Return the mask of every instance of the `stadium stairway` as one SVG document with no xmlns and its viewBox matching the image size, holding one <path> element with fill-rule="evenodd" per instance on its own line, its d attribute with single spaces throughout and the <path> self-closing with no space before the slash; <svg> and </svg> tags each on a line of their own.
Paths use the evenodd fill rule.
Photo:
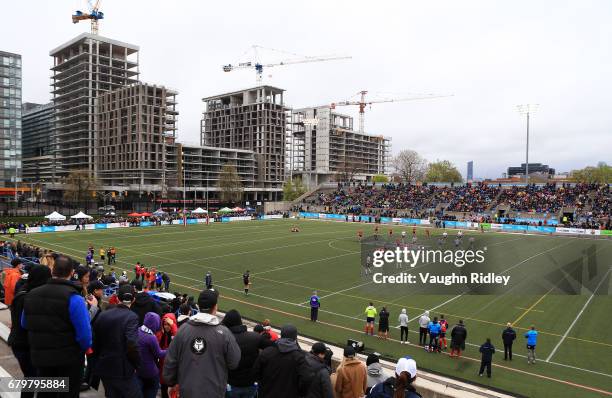
<svg viewBox="0 0 612 398">
<path fill-rule="evenodd" d="M 415 383 L 418 392 L 425 398 L 511 398 L 512 396 L 482 387 L 435 374 L 419 369 L 417 379 Z M 22 375 L 18 364 L 6 342 L 9 334 L 10 312 L 4 304 L 0 302 L 0 355 L 2 366 L 0 366 L 0 377 L 21 377 Z M 327 345 L 333 352 L 332 360 L 334 368 L 341 362 L 343 355 L 343 347 Z M 80 396 L 86 398 L 99 398 L 104 396 L 103 386 L 100 384 L 100 389 L 81 392 Z M 317 341 L 300 335 L 298 341 L 301 348 L 306 351 L 310 351 L 311 347 Z M 380 364 L 392 374 L 395 368 L 395 363 L 381 359 Z M 0 398 L 19 398 L 19 393 L 0 392 Z M 251 330 L 256 323 L 243 318 L 243 323 Z M 359 358 L 365 362 L 366 355 L 358 354 Z M 220 319 L 225 314 L 219 313 Z M 275 329 L 280 335 L 280 330 Z"/>
</svg>

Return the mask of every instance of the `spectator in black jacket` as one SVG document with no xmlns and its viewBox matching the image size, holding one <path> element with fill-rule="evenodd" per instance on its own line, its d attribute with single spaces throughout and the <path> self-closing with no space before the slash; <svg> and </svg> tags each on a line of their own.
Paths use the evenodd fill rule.
<svg viewBox="0 0 612 398">
<path fill-rule="evenodd" d="M 487 338 L 485 343 L 481 346 L 479 350 L 482 355 L 481 358 L 481 364 L 479 372 L 479 376 L 483 376 L 484 370 L 486 366 L 487 376 L 489 378 L 491 377 L 491 373 L 492 357 L 495 352 L 495 349 L 491 342 L 490 338 Z"/>
<path fill-rule="evenodd" d="M 297 343 L 297 330 L 295 326 L 291 325 L 284 325 L 281 330 L 281 338 L 277 340 L 274 344 L 261 352 L 254 365 L 254 371 L 255 377 L 259 384 L 259 398 L 294 397 L 299 397 L 303 396 L 307 393 L 311 380 L 310 370 L 305 358 L 305 353 L 302 351 Z"/>
<path fill-rule="evenodd" d="M 306 361 L 314 375 L 307 394 L 304 398 L 333 398 L 334 394 L 330 378 L 331 370 L 325 363 L 327 348 L 323 342 L 317 342 L 311 347 L 311 352 L 306 354 Z"/>
<path fill-rule="evenodd" d="M 128 284 L 120 286 L 117 294 L 120 301 L 118 305 L 101 313 L 94 323 L 94 341 L 93 348 L 95 360 L 94 374 L 101 378 L 104 386 L 106 397 L 113 398 L 117 397 L 136 398 L 142 397 L 141 389 L 135 372 L 140 364 L 140 358 L 138 340 L 138 316 L 130 310 L 130 306 L 134 304 L 135 298 L 133 287 Z"/>
<path fill-rule="evenodd" d="M 92 336 L 90 320 L 85 301 L 81 295 L 78 287 L 71 281 L 74 270 L 72 260 L 65 256 L 58 256 L 52 271 L 52 278 L 45 284 L 29 291 L 25 298 L 21 324 L 28 332 L 28 338 L 32 362 L 38 372 L 38 377 L 69 377 L 69 393 L 65 395 L 78 397 L 83 371 L 85 352 L 91 348 Z"/>
<path fill-rule="evenodd" d="M 461 319 L 458 324 L 454 326 L 451 332 L 451 350 L 450 357 L 457 356 L 455 357 L 460 357 L 463 350 L 465 350 L 465 342 L 467 338 L 467 331 Z"/>
<path fill-rule="evenodd" d="M 502 336 L 504 347 L 504 360 L 512 360 L 512 347 L 513 343 L 516 338 L 516 332 L 512 329 L 511 323 L 507 323 L 507 328 L 503 331 Z"/>
<path fill-rule="evenodd" d="M 18 361 L 20 367 L 24 377 L 33 377 L 37 376 L 36 371 L 32 363 L 30 356 L 30 348 L 27 331 L 21 327 L 20 320 L 24 305 L 24 300 L 28 292 L 33 289 L 43 285 L 51 278 L 51 273 L 48 267 L 40 265 L 33 265 L 29 271 L 28 277 L 24 286 L 17 294 L 13 300 L 11 308 L 11 330 L 8 339 L 8 344 L 11 348 L 15 357 Z M 20 397 L 33 397 L 35 393 L 29 392 L 22 392 Z"/>
<path fill-rule="evenodd" d="M 146 313 L 151 312 L 157 313 L 161 318 L 162 314 L 161 308 L 159 305 L 148 293 L 143 291 L 143 282 L 139 280 L 135 280 L 131 282 L 136 292 L 134 302 L 130 307 L 132 311 L 138 315 L 138 325 L 143 325 L 144 319 Z"/>
<path fill-rule="evenodd" d="M 255 378 L 253 372 L 253 366 L 259 355 L 260 350 L 269 346 L 262 336 L 254 332 L 248 331 L 246 325 L 243 326 L 241 316 L 237 310 L 230 310 L 225 315 L 222 322 L 232 333 L 237 343 L 240 348 L 241 354 L 240 362 L 237 368 L 229 371 L 228 376 L 228 383 L 231 389 L 226 396 L 228 398 L 251 398 L 256 396 Z"/>
</svg>

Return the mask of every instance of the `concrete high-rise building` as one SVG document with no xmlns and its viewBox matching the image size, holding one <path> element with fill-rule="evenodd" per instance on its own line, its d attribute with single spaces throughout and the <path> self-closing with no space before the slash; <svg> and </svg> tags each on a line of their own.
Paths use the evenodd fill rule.
<svg viewBox="0 0 612 398">
<path fill-rule="evenodd" d="M 139 77 L 138 60 L 138 46 L 88 33 L 83 33 L 49 52 L 53 59 L 51 83 L 53 100 L 56 114 L 57 156 L 61 163 L 61 174 L 65 175 L 73 170 L 87 170 L 90 174 L 95 175 L 96 143 L 94 118 L 95 110 L 95 99 L 100 94 L 138 82 Z"/>
<path fill-rule="evenodd" d="M 23 179 L 27 182 L 50 182 L 54 180 L 57 169 L 57 165 L 55 156 L 57 151 L 57 137 L 54 132 L 55 120 L 55 111 L 53 103 L 44 104 L 28 103 L 24 103 L 22 109 L 22 139 L 23 161 Z"/>
<path fill-rule="evenodd" d="M 201 127 L 201 145 L 221 148 L 246 150 L 254 152 L 257 166 L 256 184 L 260 190 L 261 197 L 255 199 L 272 200 L 280 199 L 282 187 L 285 177 L 285 151 L 287 120 L 287 109 L 284 104 L 283 97 L 284 89 L 268 86 L 260 86 L 244 90 L 203 98 L 205 105 Z"/>
<path fill-rule="evenodd" d="M 468 161 L 467 164 L 467 177 L 466 179 L 469 183 L 469 181 L 473 181 L 473 161 Z"/>
<path fill-rule="evenodd" d="M 389 175 L 391 143 L 389 138 L 381 135 L 367 134 L 362 134 L 353 129 L 353 117 L 332 111 L 331 106 L 319 106 L 292 110 L 291 131 L 288 143 L 288 168 L 292 174 L 301 176 L 305 185 L 309 187 L 313 187 L 321 183 L 351 179 L 365 181 L 370 181 L 373 176 L 379 174 Z"/>
<path fill-rule="evenodd" d="M 22 99 L 22 74 L 21 55 L 8 52 L 0 51 L 0 188 L 16 188 L 21 179 L 22 159 L 21 147 Z M 11 191 L 7 189 L 1 192 L 6 195 L 14 195 L 15 189 Z"/>
<path fill-rule="evenodd" d="M 137 83 L 129 86 L 115 89 L 111 92 L 99 94 L 96 100 L 95 116 L 97 161 L 96 166 L 98 180 L 106 190 L 126 190 L 167 193 L 166 173 L 168 145 L 174 144 L 178 113 L 176 109 L 176 91 L 160 86 Z"/>
</svg>

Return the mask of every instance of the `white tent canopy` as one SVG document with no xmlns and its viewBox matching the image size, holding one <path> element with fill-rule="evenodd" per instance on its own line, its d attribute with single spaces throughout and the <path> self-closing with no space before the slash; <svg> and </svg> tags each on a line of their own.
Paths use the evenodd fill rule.
<svg viewBox="0 0 612 398">
<path fill-rule="evenodd" d="M 50 214 L 45 216 L 45 218 L 51 221 L 61 221 L 66 220 L 66 216 L 63 215 L 55 211 Z"/>
<path fill-rule="evenodd" d="M 74 215 L 69 218 L 74 219 L 89 219 L 93 218 L 93 217 L 86 214 L 81 211 L 75 215 Z"/>
<path fill-rule="evenodd" d="M 199 207 L 191 212 L 194 214 L 205 214 L 208 212 L 200 207 Z"/>
</svg>

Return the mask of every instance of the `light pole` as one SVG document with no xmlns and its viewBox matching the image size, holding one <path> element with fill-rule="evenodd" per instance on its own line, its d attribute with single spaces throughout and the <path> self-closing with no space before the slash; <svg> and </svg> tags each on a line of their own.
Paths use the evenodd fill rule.
<svg viewBox="0 0 612 398">
<path fill-rule="evenodd" d="M 184 224 L 186 227 L 186 182 L 185 161 L 185 154 L 183 150 L 181 153 L 181 163 L 183 174 L 183 216 Z"/>
<path fill-rule="evenodd" d="M 529 185 L 529 130 L 530 114 L 534 113 L 539 109 L 539 104 L 525 104 L 521 105 L 517 105 L 517 110 L 519 114 L 526 116 L 526 153 L 525 174 L 525 182 Z"/>
</svg>

